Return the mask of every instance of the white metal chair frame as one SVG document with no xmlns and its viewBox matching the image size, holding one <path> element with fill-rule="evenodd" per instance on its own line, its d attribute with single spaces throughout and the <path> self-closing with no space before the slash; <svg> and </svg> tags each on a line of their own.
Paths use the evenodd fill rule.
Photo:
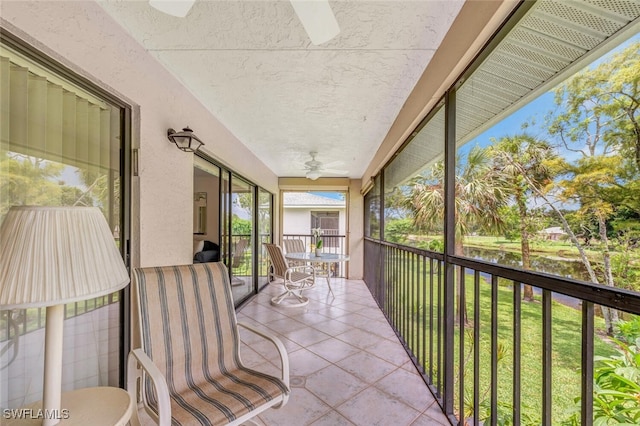
<svg viewBox="0 0 640 426">
<path fill-rule="evenodd" d="M 283 280 L 283 286 L 285 291 L 281 294 L 272 298 L 270 303 L 286 307 L 300 307 L 309 304 L 309 299 L 301 294 L 304 291 L 315 287 L 316 272 L 314 267 L 310 265 L 290 266 L 284 256 L 281 247 L 275 244 L 264 243 L 271 261 L 271 267 L 269 273 L 270 280 L 277 278 Z M 282 302 L 291 298 L 296 299 L 298 303 Z"/>
</svg>

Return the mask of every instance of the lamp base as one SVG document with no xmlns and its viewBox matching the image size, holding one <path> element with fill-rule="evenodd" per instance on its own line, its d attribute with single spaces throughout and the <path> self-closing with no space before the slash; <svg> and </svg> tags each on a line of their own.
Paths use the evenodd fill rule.
<svg viewBox="0 0 640 426">
<path fill-rule="evenodd" d="M 63 393 L 61 401 L 62 407 L 60 414 L 62 418 L 60 426 L 115 426 L 140 425 L 135 400 L 123 389 L 112 387 L 94 387 L 79 389 Z M 12 411 L 23 414 L 19 417 L 2 418 L 2 426 L 40 426 L 42 422 L 39 410 L 43 402 L 39 401 Z"/>
<path fill-rule="evenodd" d="M 61 419 L 61 410 L 62 368 L 63 338 L 64 305 L 47 306 L 46 313 L 45 346 L 44 381 L 43 400 L 43 426 L 53 426 L 59 423 Z"/>
</svg>

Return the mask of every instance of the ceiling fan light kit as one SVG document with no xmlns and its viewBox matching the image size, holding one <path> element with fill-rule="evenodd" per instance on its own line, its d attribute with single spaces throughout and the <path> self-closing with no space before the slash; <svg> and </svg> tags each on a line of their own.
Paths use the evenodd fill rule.
<svg viewBox="0 0 640 426">
<path fill-rule="evenodd" d="M 306 173 L 306 177 L 311 180 L 315 180 L 319 178 L 321 176 L 321 172 L 318 170 L 311 170 Z"/>
<path fill-rule="evenodd" d="M 313 44 L 318 45 L 325 43 L 335 37 L 340 31 L 337 21 L 329 4 L 328 0 L 290 0 L 292 6 L 299 19 Z M 196 0 L 149 0 L 150 6 L 162 12 L 175 17 L 184 18 L 189 12 Z"/>
</svg>

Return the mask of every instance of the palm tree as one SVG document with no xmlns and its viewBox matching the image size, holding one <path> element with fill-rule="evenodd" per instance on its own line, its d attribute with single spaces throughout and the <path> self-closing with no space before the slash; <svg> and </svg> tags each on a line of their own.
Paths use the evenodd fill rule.
<svg viewBox="0 0 640 426">
<path fill-rule="evenodd" d="M 553 174 L 547 165 L 549 161 L 556 157 L 552 148 L 547 142 L 539 140 L 527 134 L 520 134 L 512 137 L 508 136 L 499 139 L 489 150 L 494 162 L 494 167 L 501 177 L 506 188 L 513 198 L 518 210 L 521 245 L 522 267 L 529 270 L 531 266 L 530 257 L 530 233 L 532 229 L 532 219 L 527 207 L 527 203 L 533 190 L 532 186 L 539 190 L 550 182 Z M 525 284 L 523 297 L 524 301 L 533 301 L 533 287 Z"/>
<path fill-rule="evenodd" d="M 487 149 L 481 148 L 476 146 L 470 150 L 466 157 L 466 161 L 461 157 L 457 158 L 455 185 L 455 243 L 454 254 L 463 255 L 464 239 L 471 229 L 476 229 L 496 231 L 502 227 L 503 222 L 499 213 L 500 207 L 505 206 L 506 198 L 502 182 L 492 167 Z M 414 219 L 414 225 L 418 228 L 434 230 L 441 228 L 444 222 L 444 183 L 445 169 L 444 162 L 440 161 L 429 170 L 413 179 L 407 206 L 413 211 Z M 467 316 L 465 311 L 465 324 Z"/>
</svg>

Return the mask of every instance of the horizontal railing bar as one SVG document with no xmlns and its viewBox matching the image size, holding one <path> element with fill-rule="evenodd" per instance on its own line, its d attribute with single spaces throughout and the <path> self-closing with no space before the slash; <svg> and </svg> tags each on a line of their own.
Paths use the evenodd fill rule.
<svg viewBox="0 0 640 426">
<path fill-rule="evenodd" d="M 513 329 L 511 378 L 513 389 L 509 389 L 512 400 L 511 414 L 515 423 L 522 421 L 523 383 L 523 322 L 522 285 L 530 285 L 542 290 L 541 323 L 542 335 L 540 341 L 542 370 L 541 375 L 541 424 L 551 424 L 553 409 L 553 293 L 562 294 L 582 301 L 581 401 L 580 417 L 583 424 L 590 424 L 593 418 L 594 342 L 595 330 L 594 304 L 606 306 L 640 315 L 640 294 L 631 291 L 534 271 L 520 269 L 454 255 L 449 256 L 403 245 L 365 238 L 365 250 L 379 261 L 365 266 L 365 274 L 373 279 L 368 285 L 377 295 L 376 299 L 388 320 L 441 407 L 455 425 L 470 420 L 464 418 L 465 391 L 471 391 L 474 426 L 481 423 L 477 415 L 481 410 L 480 350 L 480 289 L 490 287 L 489 338 L 490 353 L 488 377 L 490 384 L 487 392 L 490 416 L 484 423 L 488 425 L 497 425 L 500 404 L 498 388 L 499 336 L 499 304 L 503 302 L 498 283 L 499 278 L 510 280 L 514 286 L 509 303 L 512 308 L 511 318 Z M 473 335 L 465 336 L 463 324 L 467 318 L 462 307 L 471 302 L 473 296 Z M 473 376 L 465 377 L 462 369 L 467 358 L 464 348 L 467 342 L 473 345 Z M 445 281 L 443 268 L 461 267 L 455 283 Z M 444 324 L 452 324 L 456 318 L 459 323 L 459 334 Z M 458 308 L 454 315 L 445 317 L 444 303 L 450 303 L 451 314 Z M 473 280 L 473 290 L 467 293 L 468 277 Z M 446 371 L 456 375 L 455 382 L 450 383 Z M 454 372 L 452 362 L 456 359 L 460 371 Z M 415 326 L 413 320 L 421 318 L 422 326 Z M 457 287 L 452 290 L 445 291 L 445 285 Z M 454 400 L 458 408 L 453 410 Z"/>
<path fill-rule="evenodd" d="M 448 256 L 449 261 L 454 264 L 522 283 L 532 285 L 536 287 L 579 299 L 625 311 L 634 314 L 640 314 L 640 294 L 629 290 L 611 287 L 535 271 L 531 271 L 500 265 L 494 263 L 457 256 Z M 364 239 L 379 245 L 393 248 L 444 261 L 444 254 L 426 250 L 378 240 L 368 237 Z"/>
<path fill-rule="evenodd" d="M 295 237 L 314 237 L 314 235 L 312 234 L 283 234 L 283 238 L 288 239 L 286 238 Z M 346 238 L 346 234 L 324 234 L 320 237 L 323 238 Z"/>
<path fill-rule="evenodd" d="M 406 251 L 410 253 L 414 253 L 419 255 L 443 261 L 444 259 L 444 254 L 442 253 L 427 250 L 418 248 L 395 243 L 373 239 L 369 237 L 364 237 L 365 240 L 372 242 L 379 245 L 389 247 L 400 250 Z"/>
<path fill-rule="evenodd" d="M 528 271 L 487 262 L 456 256 L 447 257 L 451 263 L 487 273 L 493 276 L 497 276 L 526 284 L 579 299 L 625 311 L 634 314 L 640 314 L 640 294 L 627 290 L 576 280 L 555 275 L 532 271 Z"/>
</svg>

